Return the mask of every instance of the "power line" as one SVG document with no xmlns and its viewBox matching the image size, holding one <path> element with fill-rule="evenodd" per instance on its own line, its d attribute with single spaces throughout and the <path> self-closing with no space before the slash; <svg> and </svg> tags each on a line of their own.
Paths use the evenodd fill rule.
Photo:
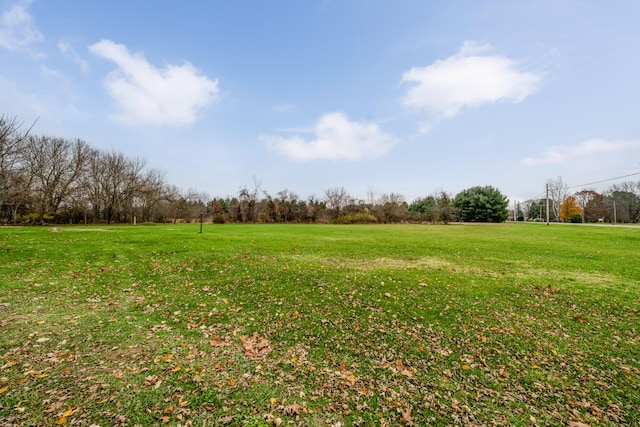
<svg viewBox="0 0 640 427">
<path fill-rule="evenodd" d="M 580 187 L 584 187 L 587 186 L 606 182 L 620 179 L 637 175 L 640 175 L 640 172 L 636 172 L 631 174 L 630 174 L 612 178 L 602 180 L 573 186 L 566 187 L 569 189 Z"/>
</svg>

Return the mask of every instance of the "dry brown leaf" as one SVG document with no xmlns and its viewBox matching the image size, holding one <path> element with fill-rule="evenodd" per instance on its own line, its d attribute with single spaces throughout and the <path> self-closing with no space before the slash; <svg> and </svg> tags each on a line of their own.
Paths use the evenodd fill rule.
<svg viewBox="0 0 640 427">
<path fill-rule="evenodd" d="M 250 359 L 257 360 L 264 359 L 272 351 L 270 341 L 265 338 L 260 337 L 256 331 L 252 336 L 248 337 L 244 336 L 241 339 L 245 356 Z"/>
<path fill-rule="evenodd" d="M 64 401 L 62 400 L 56 403 L 52 404 L 51 405 L 48 409 L 43 412 L 48 413 L 49 413 L 57 411 L 64 403 Z"/>
<path fill-rule="evenodd" d="M 409 406 L 407 406 L 404 411 L 399 409 L 397 410 L 400 412 L 401 416 L 400 420 L 403 424 L 412 425 L 414 419 L 411 414 L 412 408 Z"/>
<path fill-rule="evenodd" d="M 285 407 L 284 412 L 288 415 L 299 415 L 301 412 L 303 408 L 302 406 L 296 403 L 294 403 Z"/>
<path fill-rule="evenodd" d="M 589 424 L 578 421 L 570 421 L 569 423 L 569 427 L 591 427 L 591 425 Z"/>
<path fill-rule="evenodd" d="M 399 373 L 406 376 L 410 378 L 413 376 L 413 371 L 409 368 L 404 365 L 401 359 L 396 360 L 396 368 Z"/>
<path fill-rule="evenodd" d="M 214 338 L 210 340 L 210 345 L 213 347 L 221 347 L 229 345 L 230 344 L 223 339 L 221 338 Z"/>
</svg>

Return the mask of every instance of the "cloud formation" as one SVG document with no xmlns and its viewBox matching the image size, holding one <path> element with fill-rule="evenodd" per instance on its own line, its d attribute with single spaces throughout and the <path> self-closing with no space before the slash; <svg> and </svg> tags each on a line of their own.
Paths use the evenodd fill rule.
<svg viewBox="0 0 640 427">
<path fill-rule="evenodd" d="M 562 163 L 575 158 L 597 154 L 610 153 L 633 149 L 640 149 L 640 140 L 614 140 L 610 141 L 601 139 L 591 139 L 582 142 L 576 145 L 556 146 L 542 152 L 540 156 L 536 158 L 532 157 L 527 157 L 522 160 L 522 164 L 528 166 L 534 166 L 543 164 L 558 163 Z"/>
<path fill-rule="evenodd" d="M 331 160 L 343 160 L 354 161 L 375 158 L 383 156 L 397 143 L 396 139 L 391 135 L 382 131 L 376 124 L 371 123 L 350 121 L 347 116 L 339 112 L 324 114 L 317 122 L 312 131 L 314 137 L 309 140 L 297 135 L 286 138 L 279 136 L 261 136 L 260 138 L 270 148 L 289 158 L 298 161 L 306 161 L 322 159 Z"/>
<path fill-rule="evenodd" d="M 290 103 L 280 103 L 272 106 L 272 110 L 277 113 L 287 113 L 292 112 L 296 110 L 296 106 L 294 104 Z"/>
<path fill-rule="evenodd" d="M 128 124 L 146 124 L 179 126 L 193 124 L 196 120 L 198 111 L 216 100 L 219 91 L 217 79 L 211 80 L 202 74 L 189 62 L 179 65 L 169 65 L 161 70 L 148 62 L 143 55 L 129 52 L 126 46 L 106 39 L 89 46 L 90 51 L 94 54 L 113 61 L 119 68 L 107 76 L 105 84 L 110 95 L 116 102 L 120 108 L 117 119 Z"/>
<path fill-rule="evenodd" d="M 32 17 L 28 10 L 31 1 L 21 1 L 3 13 L 0 19 L 0 46 L 11 51 L 26 50 L 35 43 L 41 42 L 44 38 L 41 32 L 38 30 Z"/>
<path fill-rule="evenodd" d="M 485 104 L 501 101 L 520 102 L 536 91 L 541 78 L 538 74 L 518 70 L 517 62 L 504 56 L 485 54 L 491 47 L 487 44 L 466 41 L 458 53 L 445 59 L 437 60 L 432 64 L 425 67 L 414 67 L 404 73 L 401 82 L 410 85 L 403 99 L 403 106 L 426 113 L 436 120 L 454 117 L 465 107 L 475 107 Z M 432 125 L 427 124 L 427 129 Z"/>
<path fill-rule="evenodd" d="M 59 50 L 65 58 L 69 59 L 76 63 L 80 68 L 83 73 L 89 72 L 90 68 L 88 62 L 83 59 L 80 55 L 73 47 L 70 41 L 66 39 L 59 41 L 58 46 Z"/>
</svg>

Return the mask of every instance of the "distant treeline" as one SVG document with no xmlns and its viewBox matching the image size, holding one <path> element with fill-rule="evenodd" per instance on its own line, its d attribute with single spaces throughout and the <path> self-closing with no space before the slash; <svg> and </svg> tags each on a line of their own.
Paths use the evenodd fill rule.
<svg viewBox="0 0 640 427">
<path fill-rule="evenodd" d="M 206 222 L 223 223 L 384 223 L 417 222 L 444 223 L 456 221 L 500 222 L 508 219 L 529 220 L 546 217 L 544 200 L 532 200 L 509 207 L 506 197 L 493 187 L 472 187 L 454 196 L 442 190 L 408 203 L 400 194 L 367 195 L 366 200 L 352 196 L 344 187 L 327 189 L 322 197 L 301 198 L 286 188 L 273 195 L 262 189 L 258 180 L 250 186 L 241 187 L 237 194 L 223 198 L 213 198 L 195 190 L 184 190 L 168 183 L 160 171 L 147 167 L 144 159 L 127 157 L 120 152 L 95 149 L 82 140 L 35 135 L 15 118 L 0 116 L 0 224 L 190 222 L 203 218 Z M 589 189 L 569 196 L 564 183 L 550 180 L 556 191 L 550 201 L 551 220 L 576 220 L 577 208 L 587 221 L 614 220 L 614 208 L 617 221 L 636 222 L 640 215 L 640 183 L 625 183 L 614 186 L 605 196 Z"/>
</svg>

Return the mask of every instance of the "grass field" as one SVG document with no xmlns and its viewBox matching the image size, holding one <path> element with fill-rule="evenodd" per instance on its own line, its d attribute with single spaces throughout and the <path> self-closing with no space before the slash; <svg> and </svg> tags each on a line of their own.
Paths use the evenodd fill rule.
<svg viewBox="0 0 640 427">
<path fill-rule="evenodd" d="M 523 224 L 427 226 L 206 225 L 201 235 L 197 225 L 117 227 L 0 228 L 0 425 L 180 425 L 184 426 L 251 425 L 347 426 L 351 425 L 578 426 L 640 425 L 640 229 Z"/>
</svg>

